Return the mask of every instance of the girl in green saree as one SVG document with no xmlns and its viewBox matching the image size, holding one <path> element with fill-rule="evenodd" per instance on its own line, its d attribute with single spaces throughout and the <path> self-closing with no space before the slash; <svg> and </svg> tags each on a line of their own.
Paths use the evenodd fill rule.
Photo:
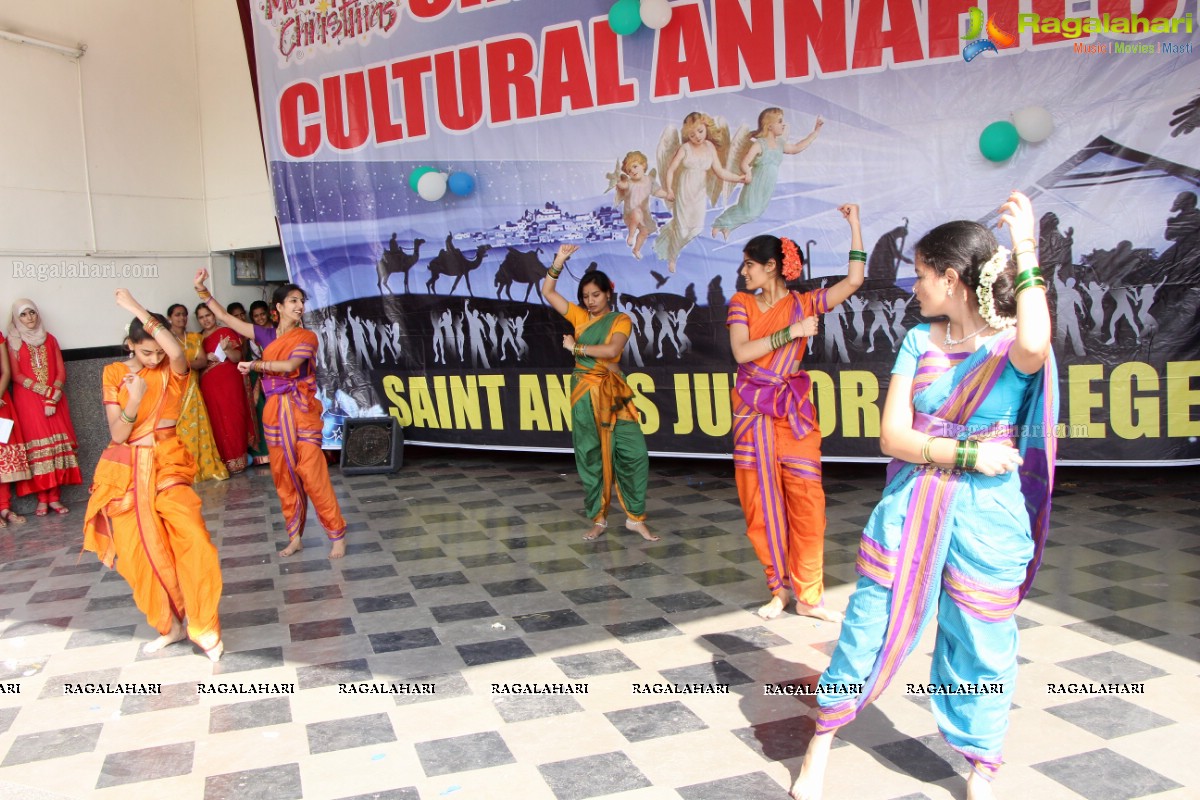
<svg viewBox="0 0 1200 800">
<path fill-rule="evenodd" d="M 568 258 L 579 249 L 576 245 L 561 244 L 542 286 L 542 295 L 572 326 L 575 333 L 563 336 L 563 347 L 574 354 L 576 363 L 572 376 L 572 435 L 578 471 L 585 490 L 585 511 L 594 524 L 583 538 L 591 542 L 605 533 L 613 486 L 627 515 L 626 527 L 651 542 L 660 538 L 650 533 L 645 523 L 645 501 L 648 478 L 648 453 L 631 390 L 619 369 L 619 360 L 633 327 L 628 316 L 612 309 L 613 283 L 602 271 L 587 272 L 579 285 L 577 306 L 556 291 L 556 282 Z"/>
</svg>

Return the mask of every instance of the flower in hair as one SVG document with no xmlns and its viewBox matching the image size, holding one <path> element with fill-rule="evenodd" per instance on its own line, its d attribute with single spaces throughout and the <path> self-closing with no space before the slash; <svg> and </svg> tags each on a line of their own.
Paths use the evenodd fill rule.
<svg viewBox="0 0 1200 800">
<path fill-rule="evenodd" d="M 130 334 L 131 324 L 132 326 L 132 320 L 126 324 L 124 328 L 124 332 L 127 339 Z"/>
<path fill-rule="evenodd" d="M 800 277 L 802 271 L 803 261 L 795 242 L 785 237 L 781 239 L 783 255 L 783 265 L 782 274 L 786 281 L 793 281 Z"/>
<path fill-rule="evenodd" d="M 1006 268 L 1011 254 L 1007 248 L 1000 246 L 990 259 L 983 266 L 980 271 L 979 283 L 976 289 L 980 315 L 992 329 L 999 330 L 1013 326 L 1016 322 L 1016 317 L 1001 316 L 996 311 L 993 293 L 993 286 L 998 276 Z"/>
</svg>

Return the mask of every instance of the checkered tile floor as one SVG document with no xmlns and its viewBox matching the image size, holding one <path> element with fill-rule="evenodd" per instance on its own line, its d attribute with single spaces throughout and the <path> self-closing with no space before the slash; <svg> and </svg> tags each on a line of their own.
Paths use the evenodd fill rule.
<svg viewBox="0 0 1200 800">
<path fill-rule="evenodd" d="M 0 779 L 0 796 L 7 798 L 437 798 L 685 798 L 689 800 L 784 798 L 812 729 L 811 706 L 797 697 L 764 697 L 763 683 L 805 680 L 825 667 L 839 628 L 792 615 L 766 624 L 750 612 L 765 599 L 761 572 L 746 541 L 728 462 L 654 461 L 648 519 L 663 541 L 650 544 L 623 530 L 620 513 L 599 543 L 581 542 L 580 490 L 570 459 L 410 451 L 407 467 L 396 476 L 335 477 L 351 539 L 346 559 L 332 564 L 315 530 L 299 556 L 280 561 L 281 519 L 266 470 L 200 487 L 225 574 L 222 609 L 227 655 L 215 668 L 187 643 L 146 658 L 138 648 L 153 635 L 133 606 L 126 584 L 77 550 L 80 509 L 0 536 L 0 668 Z M 1200 496 L 1195 469 L 1062 472 L 1052 542 L 1035 589 L 1020 609 L 1022 664 L 998 795 L 1028 798 L 1192 798 L 1200 782 L 1197 674 L 1200 649 Z M 961 798 L 965 765 L 939 738 L 925 700 L 893 688 L 838 738 L 827 798 Z M 851 587 L 857 535 L 880 491 L 882 467 L 830 465 L 825 478 L 829 501 L 828 602 L 844 608 Z M 1144 694 L 1066 696 L 1047 693 L 1048 683 L 1144 683 Z M 583 684 L 587 694 L 495 695 L 492 684 Z M 161 694 L 73 694 L 68 689 L 86 683 L 162 683 Z M 729 694 L 636 694 L 634 685 L 727 684 Z M 925 681 L 933 636 L 928 634 L 896 683 Z M 342 685 L 404 687 L 433 694 L 349 694 Z M 198 694 L 198 685 L 267 689 L 259 694 Z"/>
</svg>

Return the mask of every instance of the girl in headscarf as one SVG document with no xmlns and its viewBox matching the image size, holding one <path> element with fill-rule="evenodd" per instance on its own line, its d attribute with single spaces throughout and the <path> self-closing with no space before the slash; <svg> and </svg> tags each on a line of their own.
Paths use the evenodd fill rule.
<svg viewBox="0 0 1200 800">
<path fill-rule="evenodd" d="M 69 511 L 60 501 L 60 486 L 82 483 L 77 457 L 77 439 L 71 422 L 67 400 L 63 390 L 66 374 L 61 350 L 55 337 L 45 330 L 38 308 L 31 300 L 22 298 L 13 303 L 8 337 L 13 377 L 13 399 L 24 437 L 27 458 L 32 475 L 31 480 L 18 488 L 21 494 L 36 492 L 38 496 L 36 515 L 44 516 L 51 510 L 64 515 Z"/>
</svg>

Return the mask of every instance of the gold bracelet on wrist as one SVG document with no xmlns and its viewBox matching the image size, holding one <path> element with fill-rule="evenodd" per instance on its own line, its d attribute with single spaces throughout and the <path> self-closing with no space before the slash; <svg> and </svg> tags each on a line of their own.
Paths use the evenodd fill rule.
<svg viewBox="0 0 1200 800">
<path fill-rule="evenodd" d="M 931 447 L 934 441 L 937 437 L 931 435 L 927 439 L 922 449 L 922 457 L 924 462 L 931 465 L 933 462 L 931 451 Z"/>
</svg>

